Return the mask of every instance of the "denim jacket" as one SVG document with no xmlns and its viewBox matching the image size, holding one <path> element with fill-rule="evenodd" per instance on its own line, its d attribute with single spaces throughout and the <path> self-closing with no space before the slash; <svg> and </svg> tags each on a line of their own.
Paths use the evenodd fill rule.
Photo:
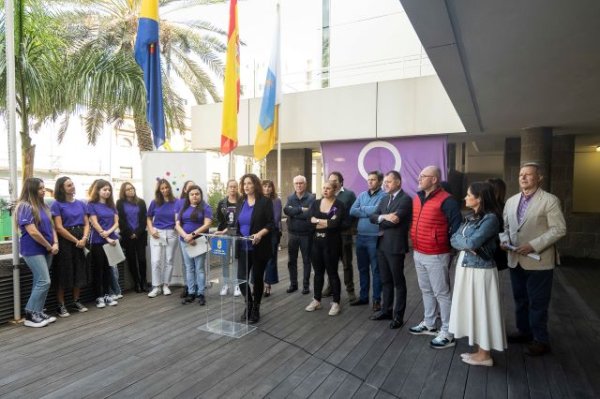
<svg viewBox="0 0 600 399">
<path fill-rule="evenodd" d="M 499 221 L 496 215 L 492 213 L 487 213 L 483 217 L 475 215 L 468 216 L 456 232 L 451 238 L 451 245 L 456 249 L 464 252 L 463 262 L 460 266 L 478 268 L 491 268 L 495 267 L 494 256 L 494 252 L 496 248 L 496 238 L 499 232 Z"/>
</svg>

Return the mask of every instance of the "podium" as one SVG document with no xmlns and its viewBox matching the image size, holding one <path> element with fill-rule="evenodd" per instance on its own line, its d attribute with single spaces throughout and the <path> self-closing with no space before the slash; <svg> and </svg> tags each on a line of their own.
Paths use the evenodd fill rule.
<svg viewBox="0 0 600 399">
<path fill-rule="evenodd" d="M 210 244 L 205 263 L 205 272 L 208 289 L 216 285 L 220 289 L 223 284 L 227 284 L 233 292 L 235 286 L 249 281 L 238 278 L 238 263 L 235 257 L 236 251 L 236 246 L 251 240 L 251 237 L 244 237 L 224 235 L 204 234 Z M 234 338 L 240 338 L 256 330 L 255 326 L 249 324 L 247 317 L 245 322 L 240 322 L 240 316 L 246 308 L 245 297 L 235 297 L 230 294 L 225 296 L 219 296 L 218 302 L 213 294 L 207 303 L 206 310 L 206 322 L 197 329 Z M 216 279 L 211 274 L 211 268 L 218 271 Z M 212 312 L 215 302 L 219 308 L 219 312 Z M 248 251 L 240 251 L 241 256 L 248 256 Z M 216 313 L 216 318 L 211 318 L 211 313 Z M 246 271 L 243 276 L 249 275 Z"/>
</svg>

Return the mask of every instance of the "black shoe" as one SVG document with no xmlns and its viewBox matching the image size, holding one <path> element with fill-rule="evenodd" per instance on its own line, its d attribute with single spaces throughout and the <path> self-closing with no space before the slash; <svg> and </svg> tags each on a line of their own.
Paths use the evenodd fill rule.
<svg viewBox="0 0 600 399">
<path fill-rule="evenodd" d="M 397 329 L 401 328 L 404 324 L 404 321 L 403 321 L 399 319 L 393 319 L 390 323 L 389 328 L 392 329 Z"/>
<path fill-rule="evenodd" d="M 193 303 L 197 295 L 191 294 L 189 295 L 188 295 L 183 299 L 181 303 L 184 304 Z"/>
<path fill-rule="evenodd" d="M 511 334 L 508 334 L 507 339 L 508 343 L 528 343 L 532 341 L 534 337 L 530 334 L 526 334 L 519 332 Z"/>
<path fill-rule="evenodd" d="M 380 311 L 375 313 L 371 316 L 370 315 L 370 320 L 377 320 L 375 321 L 384 320 L 390 320 L 392 319 L 392 315 Z"/>
<path fill-rule="evenodd" d="M 187 286 L 184 286 L 184 287 L 181 294 L 180 293 L 180 298 L 186 298 L 188 295 L 188 291 Z"/>
<path fill-rule="evenodd" d="M 368 300 L 358 299 L 357 300 L 350 302 L 350 306 L 355 306 L 368 305 L 369 303 L 369 301 Z"/>
<path fill-rule="evenodd" d="M 48 320 L 47 320 L 41 316 L 39 312 L 33 312 L 25 311 L 25 316 L 26 316 L 24 325 L 28 327 L 32 327 L 36 328 L 43 327 L 49 324 Z"/>
<path fill-rule="evenodd" d="M 287 293 L 291 293 L 297 291 L 298 289 L 298 287 L 296 286 L 289 286 L 287 290 L 286 291 Z"/>
<path fill-rule="evenodd" d="M 249 321 L 249 317 L 251 314 L 253 306 L 253 302 L 246 302 L 246 308 L 240 318 L 241 321 L 244 322 L 247 320 Z"/>
<path fill-rule="evenodd" d="M 529 356 L 541 356 L 543 355 L 551 352 L 551 348 L 549 344 L 539 342 L 535 340 L 526 345 L 525 354 Z"/>
<path fill-rule="evenodd" d="M 303 288 L 302 293 L 304 295 L 306 295 L 310 293 L 310 289 L 308 288 Z"/>
<path fill-rule="evenodd" d="M 259 322 L 260 318 L 260 304 L 256 303 L 255 303 L 250 313 L 250 318 L 249 316 L 248 322 L 252 324 Z"/>
<path fill-rule="evenodd" d="M 198 302 L 200 306 L 204 306 L 206 303 L 205 296 L 201 294 L 199 295 L 198 296 Z"/>
</svg>

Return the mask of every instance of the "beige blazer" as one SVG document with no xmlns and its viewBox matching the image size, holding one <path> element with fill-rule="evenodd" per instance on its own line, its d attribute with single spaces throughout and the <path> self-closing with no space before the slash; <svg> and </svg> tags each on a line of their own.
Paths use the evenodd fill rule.
<svg viewBox="0 0 600 399">
<path fill-rule="evenodd" d="M 566 223 L 557 197 L 539 188 L 535 193 L 520 224 L 517 220 L 517 211 L 520 199 L 521 193 L 515 195 L 508 199 L 505 206 L 503 215 L 504 223 L 504 231 L 499 234 L 500 242 L 507 242 L 515 246 L 529 243 L 541 257 L 540 261 L 520 255 L 513 251 L 508 251 L 508 266 L 515 268 L 519 263 L 524 270 L 544 270 L 553 269 L 555 265 L 560 263 L 558 252 L 554 244 L 566 234 Z"/>
</svg>

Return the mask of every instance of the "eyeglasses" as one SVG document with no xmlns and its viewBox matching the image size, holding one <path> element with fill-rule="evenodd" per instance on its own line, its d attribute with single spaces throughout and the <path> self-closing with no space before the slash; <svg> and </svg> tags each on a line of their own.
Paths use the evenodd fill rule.
<svg viewBox="0 0 600 399">
<path fill-rule="evenodd" d="M 418 180 L 421 180 L 425 178 L 431 178 L 435 176 L 431 175 L 422 175 L 422 174 L 418 176 Z"/>
<path fill-rule="evenodd" d="M 130 187 L 125 190 L 127 191 L 135 191 L 135 188 L 131 187 Z"/>
</svg>

